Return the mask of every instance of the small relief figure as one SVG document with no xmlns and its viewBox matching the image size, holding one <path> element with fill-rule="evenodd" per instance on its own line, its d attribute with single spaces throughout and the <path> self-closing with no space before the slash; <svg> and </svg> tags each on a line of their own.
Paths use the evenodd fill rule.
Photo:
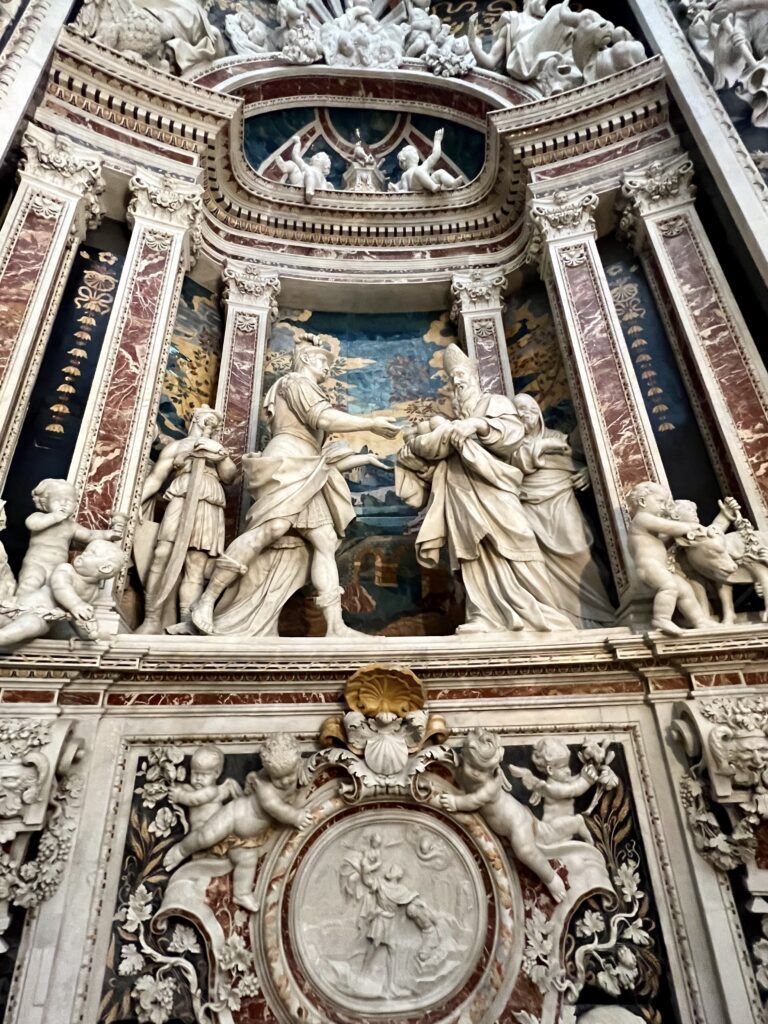
<svg viewBox="0 0 768 1024">
<path fill-rule="evenodd" d="M 179 783 L 170 787 L 169 794 L 171 801 L 178 805 L 189 808 L 188 815 L 190 831 L 200 828 L 228 801 L 243 796 L 241 785 L 234 779 L 225 779 L 222 783 L 218 782 L 224 767 L 224 753 L 215 745 L 204 745 L 196 749 L 191 756 L 190 775 L 190 783 Z"/>
<path fill-rule="evenodd" d="M 686 571 L 693 577 L 693 583 L 698 578 L 715 584 L 722 608 L 722 622 L 731 625 L 735 620 L 732 586 L 737 583 L 752 583 L 758 595 L 763 598 L 764 608 L 760 615 L 763 622 L 768 621 L 768 535 L 756 530 L 752 524 L 742 516 L 739 504 L 734 498 L 728 497 L 719 503 L 720 511 L 703 535 L 693 539 L 677 538 L 678 554 Z M 675 502 L 675 514 L 679 522 L 700 526 L 698 510 L 695 502 L 680 500 Z M 705 593 L 701 598 L 704 608 L 709 610 Z"/>
<path fill-rule="evenodd" d="M 136 632 L 153 634 L 163 632 L 164 618 L 181 623 L 183 631 L 189 631 L 190 608 L 203 592 L 209 562 L 222 554 L 225 548 L 224 485 L 237 479 L 238 471 L 227 450 L 216 437 L 222 416 L 205 404 L 193 412 L 188 437 L 170 442 L 164 447 L 145 482 L 142 494 L 142 515 L 146 518 L 147 507 L 170 478 L 163 497 L 167 504 L 159 531 L 154 523 L 141 523 L 134 544 L 134 555 L 145 590 L 145 619 Z M 168 615 L 165 606 L 178 585 L 179 615 Z"/>
<path fill-rule="evenodd" d="M 580 773 L 574 776 L 570 769 L 570 750 L 566 744 L 555 738 L 541 738 L 535 745 L 532 759 L 535 767 L 546 778 L 539 778 L 527 769 L 510 765 L 509 770 L 512 775 L 522 780 L 526 788 L 531 791 L 530 804 L 534 806 L 543 803 L 542 820 L 559 840 L 578 838 L 590 844 L 594 842 L 583 815 L 575 813 L 575 799 L 597 784 L 609 789 L 614 788 L 619 782 L 612 769 L 604 762 L 599 768 L 593 761 L 584 759 Z"/>
<path fill-rule="evenodd" d="M 493 831 L 508 841 L 516 857 L 532 871 L 547 887 L 555 902 L 561 902 L 566 894 L 565 882 L 554 870 L 541 846 L 559 839 L 549 828 L 511 794 L 511 786 L 500 767 L 504 752 L 498 736 L 484 729 L 475 729 L 468 734 L 460 754 L 456 782 L 463 792 L 459 794 L 441 793 L 437 798 L 440 807 L 447 812 L 479 812 Z"/>
<path fill-rule="evenodd" d="M 251 841 L 266 837 L 267 831 L 278 825 L 304 830 L 311 822 L 311 812 L 295 805 L 303 782 L 302 757 L 295 739 L 287 734 L 278 734 L 266 741 L 261 750 L 262 770 L 248 774 L 244 795 L 236 797 L 217 810 L 201 825 L 195 827 L 177 844 L 168 851 L 164 860 L 166 870 L 171 871 L 189 856 L 202 851 L 215 851 L 218 844 L 227 844 L 226 853 L 233 865 L 233 893 L 235 903 L 254 913 L 259 909 L 253 895 L 255 871 L 262 850 Z"/>
<path fill-rule="evenodd" d="M 702 608 L 696 591 L 667 549 L 667 540 L 681 538 L 694 542 L 707 536 L 707 529 L 699 524 L 672 520 L 673 500 L 666 487 L 652 482 L 645 482 L 635 486 L 627 497 L 627 506 L 632 518 L 628 531 L 629 552 L 633 559 L 638 579 L 654 591 L 652 619 L 653 626 L 671 635 L 679 635 L 682 631 L 672 620 L 677 609 L 694 629 L 717 625 Z"/>
<path fill-rule="evenodd" d="M 525 430 L 525 438 L 511 455 L 511 462 L 524 474 L 520 496 L 524 512 L 543 552 L 559 606 L 580 628 L 612 625 L 616 617 L 592 554 L 593 537 L 576 498 L 575 491 L 587 489 L 590 483 L 589 472 L 584 462 L 577 458 L 565 434 L 546 427 L 538 403 L 530 395 L 518 394 L 513 402 Z"/>
<path fill-rule="evenodd" d="M 17 583 L 9 564 L 7 555 L 4 545 L 0 542 L 0 605 L 10 602 L 15 594 Z M 4 531 L 7 525 L 6 502 L 0 498 L 0 532 Z"/>
<path fill-rule="evenodd" d="M 229 39 L 235 53 L 241 55 L 257 55 L 269 52 L 272 48 L 270 44 L 268 28 L 248 10 L 240 10 L 233 13 L 227 14 L 225 18 L 225 33 Z"/>
<path fill-rule="evenodd" d="M 32 499 L 38 511 L 27 517 L 25 524 L 30 533 L 30 539 L 19 574 L 16 595 L 18 599 L 35 592 L 47 583 L 54 569 L 67 561 L 71 544 L 83 546 L 96 539 L 111 541 L 120 539 L 121 531 L 116 529 L 94 530 L 84 527 L 76 522 L 75 517 L 78 503 L 76 489 L 68 481 L 61 479 L 44 479 L 32 490 Z"/>
<path fill-rule="evenodd" d="M 454 189 L 467 183 L 463 175 L 454 176 L 444 169 L 434 169 L 441 159 L 444 129 L 440 128 L 435 133 L 431 154 L 422 161 L 418 149 L 413 145 L 406 145 L 398 155 L 398 162 L 403 172 L 399 183 L 390 182 L 388 187 L 390 192 L 422 192 L 435 193 L 440 191 Z"/>
<path fill-rule="evenodd" d="M 275 157 L 275 163 L 283 175 L 283 182 L 290 185 L 303 188 L 306 203 L 310 203 L 316 191 L 334 190 L 334 185 L 326 179 L 331 170 L 331 161 L 327 153 L 323 152 L 316 153 L 306 161 L 302 157 L 301 150 L 302 144 L 299 136 L 294 136 L 290 159 L 284 160 L 278 152 Z"/>
<path fill-rule="evenodd" d="M 311 20 L 308 11 L 307 0 L 278 0 L 277 9 L 277 17 L 281 32 L 281 56 L 286 62 L 294 64 L 310 64 L 321 59 L 322 51 L 320 44 L 318 28 Z"/>
<path fill-rule="evenodd" d="M 63 560 L 50 574 L 48 582 L 34 590 L 27 589 L 22 593 L 17 592 L 10 605 L 2 605 L 0 613 L 8 621 L 0 627 L 0 650 L 43 636 L 49 631 L 53 622 L 68 617 L 79 638 L 86 640 L 98 640 L 98 629 L 93 604 L 103 581 L 116 577 L 125 568 L 126 558 L 120 546 L 109 541 L 97 539 L 90 542 L 85 549 L 75 557 L 72 564 Z"/>
</svg>

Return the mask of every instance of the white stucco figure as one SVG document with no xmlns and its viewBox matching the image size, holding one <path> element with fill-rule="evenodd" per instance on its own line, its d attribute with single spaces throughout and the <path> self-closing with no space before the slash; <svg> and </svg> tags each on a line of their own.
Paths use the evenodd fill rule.
<svg viewBox="0 0 768 1024">
<path fill-rule="evenodd" d="M 120 539 L 121 531 L 117 529 L 93 530 L 80 525 L 75 518 L 78 505 L 77 493 L 73 485 L 66 480 L 49 478 L 41 481 L 32 491 L 32 498 L 37 510 L 26 518 L 25 524 L 30 534 L 28 546 L 19 572 L 16 597 L 20 598 L 37 590 L 48 582 L 54 569 L 67 561 L 71 545 L 84 546 L 94 540 L 114 541 Z"/>
<path fill-rule="evenodd" d="M 441 158 L 444 129 L 436 130 L 431 154 L 422 160 L 418 149 L 413 145 L 407 145 L 398 153 L 398 162 L 403 172 L 398 183 L 389 182 L 389 192 L 423 192 L 432 193 L 456 188 L 467 182 L 463 175 L 454 176 L 444 169 L 435 169 Z"/>
<path fill-rule="evenodd" d="M 182 74 L 191 73 L 226 55 L 226 45 L 220 32 L 210 21 L 203 6 L 196 0 L 85 0 L 74 23 L 75 28 L 88 38 L 120 52 L 124 55 L 167 71 Z"/>
<path fill-rule="evenodd" d="M 322 59 L 322 50 L 319 37 L 319 25 L 309 17 L 307 0 L 278 0 L 276 13 L 280 29 L 281 56 L 286 62 L 296 64 L 311 64 Z"/>
<path fill-rule="evenodd" d="M 227 843 L 227 855 L 233 866 L 233 894 L 235 903 L 252 912 L 257 912 L 259 908 L 253 896 L 254 875 L 263 848 L 237 842 L 243 840 L 255 840 L 274 827 L 306 828 L 311 822 L 310 812 L 298 805 L 303 774 L 301 754 L 295 739 L 282 732 L 267 740 L 260 751 L 263 770 L 247 775 L 244 794 L 225 803 L 201 824 L 196 826 L 165 855 L 164 866 L 169 872 L 194 853 L 211 850 L 219 844 Z"/>
<path fill-rule="evenodd" d="M 417 560 L 427 568 L 438 565 L 441 549 L 446 546 L 452 569 L 460 570 L 467 597 L 467 622 L 458 630 L 469 632 L 520 630 L 546 631 L 573 628 L 571 621 L 560 609 L 542 551 L 520 503 L 522 473 L 510 459 L 525 437 L 525 429 L 510 398 L 482 392 L 477 367 L 455 344 L 445 350 L 444 367 L 450 383 L 456 420 L 434 418 L 409 437 L 397 456 L 396 485 L 402 499 L 418 507 L 429 500 L 416 541 Z"/>
<path fill-rule="evenodd" d="M 556 903 L 564 899 L 566 892 L 564 881 L 554 870 L 546 853 L 539 847 L 559 840 L 563 837 L 535 817 L 531 811 L 510 793 L 511 788 L 501 769 L 504 750 L 497 736 L 486 729 L 474 729 L 467 735 L 460 753 L 456 781 L 462 792 L 457 794 L 442 793 L 436 798 L 440 807 L 449 812 L 479 812 L 494 832 L 507 840 L 516 857 L 544 882 Z"/>
<path fill-rule="evenodd" d="M 735 88 L 738 95 L 752 107 L 752 123 L 760 128 L 768 125 L 768 0 L 688 0 L 681 5 L 689 20 L 688 35 L 693 46 L 713 71 L 715 89 Z"/>
<path fill-rule="evenodd" d="M 486 51 L 477 35 L 477 15 L 472 15 L 468 28 L 469 45 L 479 65 L 489 70 L 504 69 L 510 78 L 532 85 L 544 96 L 557 93 L 585 82 L 590 83 L 636 64 L 645 59 L 644 47 L 624 28 L 618 27 L 593 10 L 585 9 L 577 12 L 570 9 L 570 0 L 562 0 L 547 9 L 547 0 L 524 0 L 522 10 L 504 12 L 494 27 L 490 48 Z"/>
<path fill-rule="evenodd" d="M 616 618 L 591 551 L 593 537 L 574 493 L 589 486 L 589 473 L 585 463 L 576 457 L 564 433 L 546 428 L 538 402 L 529 395 L 519 394 L 512 400 L 525 429 L 525 437 L 511 457 L 511 461 L 524 475 L 520 497 L 528 521 L 546 558 L 547 567 L 560 608 L 579 626 L 611 625 Z"/>
<path fill-rule="evenodd" d="M 333 66 L 371 68 L 382 69 L 399 67 L 403 59 L 404 40 L 407 29 L 404 24 L 383 24 L 374 16 L 372 0 L 346 0 L 344 12 L 333 20 L 324 23 L 319 31 L 326 64 Z"/>
<path fill-rule="evenodd" d="M 282 174 L 284 183 L 303 188 L 306 202 L 311 202 L 316 191 L 334 190 L 334 185 L 326 179 L 331 170 L 331 161 L 327 153 L 323 152 L 316 153 L 307 160 L 304 159 L 301 152 L 302 144 L 299 136 L 293 136 L 289 160 L 284 160 L 280 154 L 276 155 L 275 162 Z"/>
<path fill-rule="evenodd" d="M 317 336 L 305 334 L 295 343 L 292 370 L 278 379 L 265 396 L 264 409 L 273 435 L 263 452 L 244 456 L 243 465 L 246 484 L 255 500 L 247 515 L 247 531 L 233 541 L 217 561 L 209 585 L 193 610 L 192 620 L 201 631 L 260 634 L 275 632 L 277 615 L 290 594 L 306 582 L 308 570 L 326 621 L 328 635 L 358 635 L 342 622 L 341 591 L 335 557 L 336 548 L 354 514 L 350 493 L 342 472 L 365 464 L 388 468 L 371 453 L 353 453 L 344 442 L 327 442 L 327 434 L 367 430 L 386 438 L 397 436 L 398 428 L 390 418 L 353 415 L 334 409 L 322 387 L 331 370 L 331 355 Z M 243 575 L 243 579 L 220 615 L 213 617 L 216 600 Z"/>
<path fill-rule="evenodd" d="M 0 542 L 0 603 L 6 603 L 11 600 L 16 590 L 16 579 L 10 567 L 6 551 L 4 545 Z M 7 523 L 6 502 L 0 498 L 0 533 L 6 529 Z"/>
<path fill-rule="evenodd" d="M 684 570 L 694 580 L 698 578 L 714 584 L 721 603 L 723 624 L 732 624 L 735 620 L 733 585 L 739 583 L 752 583 L 763 601 L 762 622 L 768 621 L 768 534 L 758 530 L 742 516 L 738 502 L 732 498 L 727 498 L 719 504 L 721 510 L 706 530 L 706 534 L 693 539 L 677 538 L 678 556 Z M 675 515 L 681 522 L 699 526 L 699 516 L 696 503 L 679 499 L 674 504 Z"/>
<path fill-rule="evenodd" d="M 151 522 L 145 522 L 137 532 L 134 544 L 135 559 L 144 584 L 145 617 L 137 633 L 162 633 L 164 625 L 189 622 L 190 608 L 203 592 L 208 563 L 223 553 L 225 546 L 224 507 L 226 503 L 224 485 L 232 483 L 238 475 L 238 469 L 216 436 L 222 415 L 204 404 L 193 411 L 188 437 L 172 441 L 163 448 L 145 482 L 142 493 L 142 510 L 146 520 L 149 505 L 166 485 L 163 497 L 167 504 L 159 529 Z M 178 587 L 178 614 L 166 608 Z"/>
<path fill-rule="evenodd" d="M 48 634 L 53 622 L 67 618 L 77 635 L 83 640 L 97 640 L 99 635 L 93 604 L 103 581 L 114 578 L 122 571 L 126 563 L 126 558 L 120 546 L 108 540 L 96 539 L 89 542 L 84 551 L 75 556 L 72 563 L 65 561 L 56 566 L 48 575 L 47 581 L 35 589 L 26 588 L 0 607 L 0 651 Z"/>
<path fill-rule="evenodd" d="M 229 778 L 219 781 L 224 768 L 225 757 L 220 748 L 212 744 L 206 744 L 197 748 L 191 756 L 189 783 L 179 782 L 169 787 L 169 797 L 172 802 L 187 809 L 187 815 L 190 831 L 201 828 L 227 802 L 243 795 L 242 788 L 236 780 Z"/>
<path fill-rule="evenodd" d="M 627 506 L 632 518 L 628 531 L 629 552 L 633 559 L 637 578 L 654 592 L 652 618 L 652 625 L 673 636 L 683 632 L 672 620 L 676 610 L 696 629 L 717 624 L 707 615 L 691 582 L 669 556 L 668 542 L 676 538 L 683 538 L 694 542 L 707 536 L 707 529 L 698 523 L 684 522 L 673 519 L 673 500 L 668 490 L 660 484 L 645 482 L 635 486 L 627 497 Z"/>
<path fill-rule="evenodd" d="M 249 11 L 241 10 L 225 16 L 225 33 L 229 39 L 234 52 L 241 55 L 255 55 L 268 52 L 273 49 L 268 28 L 264 23 Z"/>
</svg>

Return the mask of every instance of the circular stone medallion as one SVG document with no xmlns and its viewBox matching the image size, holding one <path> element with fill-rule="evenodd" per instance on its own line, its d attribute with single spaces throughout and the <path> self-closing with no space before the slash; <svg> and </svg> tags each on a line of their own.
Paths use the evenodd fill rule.
<svg viewBox="0 0 768 1024">
<path fill-rule="evenodd" d="M 404 1015 L 442 1005 L 460 991 L 472 973 L 483 947 L 487 921 L 486 894 L 479 868 L 460 837 L 431 816 L 422 812 L 380 808 L 354 815 L 325 830 L 299 865 L 290 900 L 290 923 L 292 943 L 304 973 L 324 998 L 344 1009 L 372 1016 Z"/>
</svg>

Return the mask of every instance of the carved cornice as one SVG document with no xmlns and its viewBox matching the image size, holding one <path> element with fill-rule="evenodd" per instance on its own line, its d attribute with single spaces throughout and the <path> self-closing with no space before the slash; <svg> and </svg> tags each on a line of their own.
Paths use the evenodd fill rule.
<svg viewBox="0 0 768 1024">
<path fill-rule="evenodd" d="M 452 280 L 451 290 L 454 300 L 451 310 L 451 317 L 456 320 L 460 314 L 502 307 L 502 293 L 506 285 L 506 276 L 497 270 L 474 269 L 467 274 L 455 274 Z"/>
<path fill-rule="evenodd" d="M 277 275 L 264 272 L 257 262 L 242 262 L 229 260 L 221 273 L 224 284 L 224 300 L 226 304 L 235 303 L 261 309 L 266 309 L 271 317 L 275 318 L 278 312 L 277 297 L 280 293 L 281 285 Z"/>
<path fill-rule="evenodd" d="M 193 263 L 200 245 L 201 225 L 203 217 L 202 190 L 201 186 L 167 174 L 161 176 L 139 173 L 130 180 L 129 187 L 132 196 L 127 211 L 127 221 L 132 226 L 137 218 L 183 232 L 189 249 L 189 261 Z"/>
<path fill-rule="evenodd" d="M 83 229 L 98 227 L 102 214 L 99 196 L 105 191 L 105 183 L 101 173 L 102 158 L 92 151 L 79 146 L 66 137 L 46 131 L 35 125 L 29 125 L 20 143 L 24 158 L 19 171 L 23 179 L 81 197 L 84 216 Z"/>
</svg>

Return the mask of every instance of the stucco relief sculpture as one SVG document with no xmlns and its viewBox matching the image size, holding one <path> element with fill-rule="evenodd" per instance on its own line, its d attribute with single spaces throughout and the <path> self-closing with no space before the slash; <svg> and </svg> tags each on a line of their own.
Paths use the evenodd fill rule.
<svg viewBox="0 0 768 1024">
<path fill-rule="evenodd" d="M 210 21 L 202 5 L 196 0 L 85 0 L 74 22 L 74 28 L 87 38 L 121 52 L 125 56 L 175 74 L 191 73 L 226 55 L 226 47 L 221 33 Z"/>
<path fill-rule="evenodd" d="M 302 157 L 302 141 L 297 135 L 292 138 L 292 147 L 290 151 L 290 158 L 286 160 L 279 155 L 275 157 L 276 164 L 282 174 L 284 183 L 303 189 L 305 201 L 309 204 L 317 191 L 334 190 L 334 185 L 326 179 L 331 170 L 331 161 L 327 153 L 323 152 L 316 153 L 307 160 Z"/>
<path fill-rule="evenodd" d="M 537 402 L 530 395 L 520 394 L 512 400 L 525 429 L 525 438 L 513 453 L 511 461 L 523 474 L 520 497 L 526 517 L 546 558 L 548 571 L 561 608 L 577 626 L 603 626 L 613 624 L 615 616 L 597 565 L 592 556 L 593 537 L 574 493 L 590 485 L 589 472 L 585 463 L 579 459 L 563 433 L 547 428 Z"/>
<path fill-rule="evenodd" d="M 483 393 L 476 364 L 452 344 L 445 350 L 444 367 L 449 380 L 456 419 L 435 417 L 411 430 L 397 457 L 396 484 L 402 499 L 417 507 L 428 504 L 416 541 L 417 558 L 423 566 L 436 566 L 442 546 L 447 546 L 452 569 L 460 571 L 467 598 L 467 622 L 458 629 L 463 632 L 486 632 L 514 630 L 548 631 L 573 629 L 572 621 L 561 611 L 536 535 L 527 520 L 520 499 L 522 472 L 512 464 L 512 456 L 523 440 L 526 432 L 512 401 L 505 396 Z"/>
<path fill-rule="evenodd" d="M 300 786 L 304 777 L 301 754 L 294 738 L 281 732 L 268 740 L 261 747 L 262 771 L 248 774 L 244 792 L 240 793 L 238 785 L 229 780 L 222 784 L 218 783 L 223 761 L 217 748 L 212 748 L 203 763 L 202 749 L 196 753 L 198 765 L 193 764 L 189 786 L 174 786 L 169 793 L 171 800 L 191 808 L 189 833 L 165 854 L 164 867 L 171 871 L 193 854 L 207 852 L 226 857 L 232 866 L 234 901 L 254 914 L 259 908 L 253 897 L 253 884 L 258 859 L 263 854 L 267 831 L 282 827 L 301 829 L 310 824 L 311 816 L 300 804 Z"/>
<path fill-rule="evenodd" d="M 343 185 L 346 190 L 366 193 L 384 191 L 386 187 L 387 178 L 380 168 L 381 161 L 376 159 L 361 138 L 359 127 L 356 131 L 356 140 L 354 146 L 352 158 L 342 177 Z"/>
<path fill-rule="evenodd" d="M 768 125 L 768 94 L 766 87 L 768 72 L 768 3 L 764 0 L 687 0 L 681 6 L 689 21 L 688 36 L 693 46 L 707 66 L 712 69 L 715 89 L 735 88 L 737 95 L 752 107 L 752 123 L 760 128 Z"/>
<path fill-rule="evenodd" d="M 177 622 L 187 631 L 191 631 L 191 607 L 203 593 L 207 568 L 212 560 L 223 554 L 225 547 L 224 507 L 226 502 L 224 485 L 232 483 L 238 476 L 238 471 L 228 452 L 216 437 L 222 415 L 204 404 L 193 411 L 187 438 L 172 441 L 162 449 L 144 484 L 141 498 L 143 520 L 136 532 L 134 543 L 134 557 L 144 584 L 145 617 L 137 633 L 161 633 L 166 625 L 172 629 Z M 167 502 L 160 526 L 150 521 L 150 508 L 164 487 L 163 498 Z M 175 597 L 178 592 L 178 613 Z"/>
<path fill-rule="evenodd" d="M 95 616 L 94 603 L 103 581 L 114 578 L 125 568 L 126 558 L 119 544 L 112 542 L 121 538 L 121 527 L 105 530 L 91 530 L 76 522 L 77 496 L 74 486 L 65 480 L 45 479 L 31 492 L 37 511 L 27 517 L 26 524 L 30 537 L 15 589 L 6 559 L 2 579 L 4 598 L 0 606 L 0 651 L 48 634 L 58 620 L 67 620 L 78 637 L 85 640 L 98 640 L 99 632 Z M 86 547 L 69 562 L 70 547 L 74 544 Z"/>
<path fill-rule="evenodd" d="M 431 153 L 423 160 L 416 146 L 408 144 L 398 153 L 398 162 L 403 172 L 398 183 L 390 182 L 388 187 L 390 192 L 420 192 L 433 193 L 453 189 L 465 184 L 466 180 L 463 175 L 453 175 L 441 168 L 436 168 L 442 156 L 442 141 L 444 129 L 436 130 Z"/>
<path fill-rule="evenodd" d="M 54 719 L 32 718 L 0 718 L 0 838 L 4 851 L 0 861 L 0 952 L 5 952 L 8 946 L 2 937 L 10 924 L 9 914 L 11 905 L 33 909 L 53 894 L 59 885 L 72 842 L 74 829 L 71 810 L 79 798 L 82 782 L 72 769 L 82 754 L 82 741 L 73 737 L 73 724 Z M 35 859 L 28 859 L 29 844 L 34 837 L 39 838 Z"/>
<path fill-rule="evenodd" d="M 354 453 L 344 442 L 326 442 L 327 434 L 368 430 L 383 437 L 395 437 L 399 430 L 390 418 L 351 415 L 334 409 L 321 386 L 331 372 L 331 354 L 315 335 L 304 335 L 295 345 L 292 370 L 277 380 L 265 396 L 264 405 L 272 436 L 263 452 L 243 456 L 244 479 L 255 500 L 247 515 L 247 531 L 233 541 L 216 562 L 208 586 L 192 611 L 193 622 L 203 633 L 235 633 L 257 635 L 275 633 L 278 615 L 287 598 L 310 578 L 317 592 L 316 600 L 325 617 L 328 636 L 358 635 L 343 622 L 341 611 L 341 590 L 335 556 L 336 548 L 354 514 L 350 493 L 341 472 L 365 465 L 388 468 L 371 453 Z M 216 610 L 216 602 L 232 584 L 237 585 Z"/>
<path fill-rule="evenodd" d="M 310 18 L 307 0 L 277 0 L 277 16 L 280 29 L 281 56 L 286 62 L 294 64 L 310 64 L 321 59 L 322 53 L 319 37 L 319 26 Z"/>
<path fill-rule="evenodd" d="M 584 83 L 591 83 L 634 65 L 645 59 L 644 47 L 625 29 L 618 27 L 591 9 L 572 11 L 568 0 L 564 0 L 547 9 L 547 0 L 525 0 L 521 11 L 503 12 L 493 31 L 490 48 L 486 51 L 477 34 L 478 15 L 471 16 L 468 31 L 469 45 L 479 65 L 491 71 L 502 67 L 511 78 L 532 85 L 544 96 L 555 94 Z"/>
<path fill-rule="evenodd" d="M 723 624 L 735 622 L 732 588 L 735 583 L 752 583 L 763 600 L 762 621 L 768 621 L 766 587 L 768 583 L 768 538 L 742 516 L 738 503 L 732 497 L 720 502 L 720 511 L 709 526 L 701 525 L 696 504 L 687 500 L 675 501 L 666 487 L 650 482 L 635 486 L 627 498 L 627 506 L 632 516 L 629 532 L 629 545 L 638 579 L 654 592 L 652 625 L 674 636 L 683 630 L 673 619 L 676 612 L 693 628 L 709 627 L 718 624 L 711 611 L 708 589 L 713 588 L 721 602 Z"/>
<path fill-rule="evenodd" d="M 246 56 L 262 54 L 273 50 L 269 30 L 263 22 L 248 10 L 241 10 L 225 15 L 225 32 L 235 53 Z"/>
<path fill-rule="evenodd" d="M 397 68 L 402 63 L 405 31 L 404 25 L 382 23 L 374 16 L 372 0 L 346 0 L 344 13 L 320 27 L 320 37 L 326 64 L 344 67 Z"/>
</svg>

